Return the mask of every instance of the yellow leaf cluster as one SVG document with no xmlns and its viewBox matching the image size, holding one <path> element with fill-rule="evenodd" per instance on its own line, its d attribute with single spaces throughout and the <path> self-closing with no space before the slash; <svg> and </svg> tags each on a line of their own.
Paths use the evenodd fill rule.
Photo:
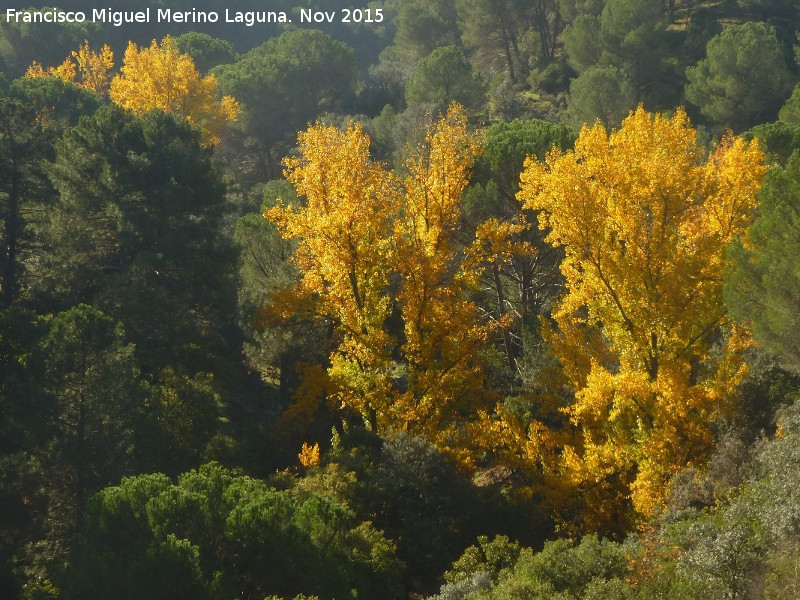
<svg viewBox="0 0 800 600">
<path fill-rule="evenodd" d="M 214 75 L 202 76 L 196 69 L 193 59 L 187 54 L 181 53 L 171 36 L 166 36 L 160 44 L 154 39 L 148 48 L 140 48 L 131 41 L 126 50 L 120 74 L 111 81 L 109 96 L 115 103 L 138 114 L 158 109 L 178 115 L 201 129 L 205 143 L 217 143 L 223 127 L 227 122 L 236 120 L 239 108 L 237 102 L 231 97 L 216 98 L 217 83 Z"/>
<path fill-rule="evenodd" d="M 282 416 L 284 424 L 291 426 L 306 426 L 313 422 L 318 409 L 325 400 L 330 382 L 329 376 L 320 365 L 311 365 L 299 364 L 297 368 L 302 382 L 295 394 L 292 403 Z"/>
<path fill-rule="evenodd" d="M 304 442 L 302 446 L 301 451 L 298 455 L 299 461 L 304 467 L 308 468 L 320 465 L 320 448 L 318 443 L 310 445 Z"/>
<path fill-rule="evenodd" d="M 743 346 L 738 332 L 731 333 L 720 357 L 712 351 L 712 342 L 727 322 L 722 296 L 722 272 L 726 246 L 753 219 L 758 189 L 766 169 L 758 145 L 729 136 L 706 158 L 685 113 L 679 109 L 673 117 L 652 116 L 639 107 L 610 136 L 601 125 L 583 129 L 572 152 L 550 154 L 544 162 L 527 161 L 519 197 L 527 208 L 539 211 L 540 227 L 549 231 L 547 241 L 566 250 L 561 268 L 568 289 L 553 313 L 554 324 L 543 331 L 561 363 L 576 401 L 566 412 L 580 434 L 565 455 L 563 469 L 575 479 L 578 490 L 606 490 L 595 502 L 595 525 L 630 501 L 639 515 L 651 515 L 663 501 L 668 480 L 677 469 L 702 459 L 712 443 L 709 422 L 724 412 L 743 371 L 737 352 Z"/>
<path fill-rule="evenodd" d="M 286 294 L 295 296 L 334 326 L 336 342 L 328 370 L 334 397 L 342 406 L 361 415 L 369 426 L 379 431 L 409 430 L 429 437 L 436 444 L 468 461 L 465 439 L 474 436 L 479 411 L 487 406 L 481 352 L 494 327 L 483 323 L 477 308 L 468 296 L 479 274 L 481 260 L 464 259 L 453 237 L 461 214 L 460 201 L 474 159 L 481 149 L 478 135 L 468 132 L 465 111 L 455 104 L 429 131 L 424 145 L 411 152 L 403 178 L 369 159 L 369 139 L 358 124 L 350 124 L 345 131 L 318 124 L 298 136 L 299 157 L 285 160 L 286 176 L 306 203 L 298 208 L 280 205 L 266 212 L 284 237 L 298 240 L 294 260 L 303 276 L 300 284 L 274 296 L 280 306 L 291 306 Z M 491 235 L 487 227 L 483 236 L 501 245 L 501 234 Z M 266 313 L 286 312 L 278 307 Z"/>
<path fill-rule="evenodd" d="M 25 74 L 26 77 L 57 77 L 64 81 L 73 83 L 100 95 L 106 95 L 110 85 L 114 63 L 114 54 L 108 45 L 104 45 L 99 52 L 92 51 L 87 40 L 76 50 L 59 66 L 45 69 L 42 65 L 34 61 Z"/>
<path fill-rule="evenodd" d="M 483 363 L 479 356 L 492 330 L 492 326 L 482 322 L 475 304 L 466 298 L 479 278 L 479 272 L 473 261 L 459 259 L 454 235 L 461 213 L 461 199 L 474 160 L 481 150 L 479 137 L 468 132 L 466 117 L 462 108 L 454 106 L 428 133 L 425 143 L 406 163 L 408 174 L 403 183 L 404 200 L 401 218 L 397 219 L 394 233 L 397 244 L 396 264 L 402 281 L 397 294 L 403 317 L 403 352 L 407 368 L 408 390 L 397 398 L 395 405 L 400 421 L 441 442 L 462 437 L 461 422 L 470 420 L 485 404 Z"/>
<path fill-rule="evenodd" d="M 280 204 L 264 215 L 275 222 L 285 237 L 298 239 L 295 261 L 303 276 L 299 287 L 276 295 L 276 300 L 283 301 L 287 294 L 309 299 L 317 314 L 336 322 L 341 334 L 341 347 L 331 359 L 331 377 L 340 387 L 353 388 L 350 392 L 339 392 L 347 397 L 349 406 L 369 419 L 371 410 L 388 411 L 388 378 L 391 371 L 389 352 L 390 340 L 382 326 L 391 312 L 391 301 L 388 292 L 393 240 L 388 234 L 399 197 L 397 187 L 392 175 L 369 160 L 369 140 L 358 125 L 350 125 L 345 132 L 318 124 L 298 137 L 300 157 L 285 160 L 287 178 L 306 199 L 306 205 L 297 209 Z M 353 377 L 362 372 L 370 377 Z"/>
<path fill-rule="evenodd" d="M 80 85 L 99 95 L 107 95 L 111 80 L 111 72 L 114 66 L 114 56 L 108 45 L 104 45 L 99 52 L 91 51 L 87 40 L 78 50 L 71 53 L 72 57 L 77 64 L 78 72 L 80 76 Z"/>
<path fill-rule="evenodd" d="M 46 68 L 34 61 L 25 73 L 27 77 L 57 77 L 104 96 L 109 95 L 112 101 L 137 114 L 159 109 L 179 116 L 200 129 L 205 144 L 217 144 L 225 123 L 237 120 L 240 104 L 228 95 L 217 100 L 217 83 L 214 75 L 202 76 L 196 69 L 192 57 L 180 52 L 171 36 L 166 36 L 160 44 L 154 39 L 148 48 L 140 48 L 131 41 L 128 45 L 119 74 L 113 75 L 114 55 L 107 44 L 98 52 L 91 50 L 87 40 L 59 66 Z"/>
</svg>

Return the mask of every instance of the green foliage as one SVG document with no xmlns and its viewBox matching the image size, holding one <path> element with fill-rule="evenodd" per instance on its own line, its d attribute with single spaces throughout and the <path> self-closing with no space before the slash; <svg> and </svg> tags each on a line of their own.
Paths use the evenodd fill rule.
<svg viewBox="0 0 800 600">
<path fill-rule="evenodd" d="M 444 112 L 453 100 L 465 106 L 470 112 L 478 112 L 485 104 L 485 87 L 478 74 L 474 74 L 471 66 L 458 46 L 444 46 L 436 49 L 418 63 L 416 70 L 406 87 L 406 99 L 409 104 L 430 104 L 434 114 Z"/>
<path fill-rule="evenodd" d="M 46 538 L 53 546 L 45 555 L 49 560 L 63 560 L 68 544 L 84 523 L 84 506 L 89 496 L 131 470 L 135 416 L 141 408 L 143 397 L 132 345 L 126 344 L 122 326 L 97 310 L 82 304 L 55 316 L 39 350 L 43 391 L 52 400 L 53 408 L 48 417 L 51 440 L 39 455 L 46 477 L 44 485 L 49 497 Z"/>
<path fill-rule="evenodd" d="M 258 175 L 262 181 L 272 179 L 280 175 L 277 158 L 294 139 L 296 133 L 325 112 L 342 112 L 353 101 L 358 80 L 358 69 L 354 51 L 344 43 L 332 39 L 320 31 L 303 29 L 284 33 L 245 54 L 234 64 L 215 68 L 221 92 L 235 97 L 243 105 L 240 120 L 249 137 L 255 138 L 260 145 L 260 156 L 256 159 L 264 162 Z M 275 144 L 279 149 L 277 156 L 272 154 Z"/>
<path fill-rule="evenodd" d="M 794 88 L 790 97 L 789 98 L 780 110 L 778 115 L 780 121 L 795 126 L 800 125 L 800 85 Z"/>
<path fill-rule="evenodd" d="M 76 126 L 81 117 L 91 115 L 98 109 L 102 102 L 100 98 L 88 90 L 65 82 L 56 77 L 44 78 L 25 78 L 18 79 L 11 83 L 9 89 L 12 96 L 27 104 L 36 114 L 38 119 L 43 125 L 51 140 L 69 128 Z"/>
<path fill-rule="evenodd" d="M 601 33 L 607 54 L 603 62 L 617 66 L 625 72 L 634 88 L 638 100 L 644 100 L 661 106 L 673 104 L 677 99 L 677 90 L 672 89 L 671 80 L 668 70 L 664 63 L 664 50 L 666 42 L 666 20 L 664 14 L 664 6 L 662 0 L 608 0 L 600 17 Z"/>
<path fill-rule="evenodd" d="M 586 588 L 584 600 L 634 600 L 638 595 L 634 588 L 625 580 L 618 578 L 610 579 L 593 579 Z"/>
<path fill-rule="evenodd" d="M 800 533 L 800 447 L 797 442 L 800 437 L 800 405 L 796 402 L 779 413 L 779 434 L 764 449 L 759 456 L 759 461 L 768 475 L 768 486 L 762 498 L 769 500 L 761 508 L 764 520 L 768 528 L 780 539 L 797 538 Z"/>
<path fill-rule="evenodd" d="M 487 536 L 478 536 L 478 546 L 473 545 L 467 548 L 459 559 L 454 562 L 451 569 L 444 574 L 444 578 L 447 583 L 453 584 L 471 578 L 478 572 L 487 574 L 491 582 L 496 584 L 503 570 L 514 566 L 519 558 L 521 550 L 518 544 L 509 540 L 507 536 L 498 536 L 490 541 Z"/>
<path fill-rule="evenodd" d="M 42 517 L 47 505 L 46 491 L 42 489 L 40 485 L 44 476 L 40 467 L 39 461 L 28 452 L 14 448 L 13 444 L 18 441 L 8 436 L 11 425 L 8 421 L 9 409 L 7 399 L 0 402 L 3 426 L 0 440 L 3 450 L 0 460 L 0 503 L 3 507 L 0 517 L 0 530 L 4 531 L 0 539 L 0 596 L 11 599 L 17 599 L 20 589 L 26 578 L 20 567 L 20 560 L 25 544 L 43 537 Z"/>
<path fill-rule="evenodd" d="M 702 114 L 717 124 L 729 126 L 738 131 L 758 123 L 773 120 L 791 90 L 791 79 L 784 55 L 777 38 L 774 28 L 763 23 L 750 22 L 742 25 L 729 27 L 708 42 L 705 59 L 686 71 L 687 84 L 685 91 L 687 99 L 698 108 Z"/>
<path fill-rule="evenodd" d="M 777 549 L 767 558 L 768 564 L 767 571 L 764 577 L 764 599 L 769 600 L 794 600 L 800 593 L 800 540 L 796 539 L 786 540 L 779 543 Z"/>
<path fill-rule="evenodd" d="M 737 0 L 737 4 L 743 9 L 763 14 L 770 9 L 778 11 L 783 11 L 792 6 L 793 2 L 790 0 Z"/>
<path fill-rule="evenodd" d="M 576 139 L 576 133 L 565 125 L 535 119 L 496 123 L 487 128 L 484 153 L 477 159 L 475 179 L 481 180 L 485 178 L 495 181 L 502 192 L 508 199 L 516 201 L 516 195 L 519 190 L 519 178 L 527 157 L 535 157 L 541 161 L 554 147 L 562 151 L 571 147 Z"/>
<path fill-rule="evenodd" d="M 231 273 L 235 256 L 220 230 L 224 209 L 224 187 L 218 173 L 211 163 L 209 151 L 201 146 L 196 131 L 157 110 L 140 119 L 110 105 L 68 132 L 57 145 L 56 158 L 48 173 L 60 196 L 43 229 L 53 249 L 43 260 L 40 294 L 54 303 L 72 304 L 83 301 L 99 307 L 123 323 L 129 340 L 136 344 L 139 362 L 150 377 L 169 364 L 184 372 L 219 371 L 218 356 L 227 345 L 223 335 L 226 322 L 234 313 Z"/>
<path fill-rule="evenodd" d="M 645 575 L 640 582 L 640 590 L 643 598 L 679 597 L 699 600 L 741 598 L 790 598 L 797 585 L 795 549 L 800 531 L 800 498 L 797 477 L 800 454 L 797 450 L 797 439 L 800 428 L 796 403 L 780 412 L 779 433 L 761 446 L 757 459 L 760 468 L 747 484 L 732 488 L 715 490 L 715 502 L 701 510 L 689 508 L 665 514 L 654 543 L 649 543 L 638 567 Z"/>
<path fill-rule="evenodd" d="M 409 50 L 394 45 L 386 48 L 380 54 L 377 64 L 370 66 L 369 71 L 370 78 L 373 83 L 384 95 L 384 105 L 400 109 L 404 103 L 406 84 L 413 74 L 418 60 Z"/>
<path fill-rule="evenodd" d="M 398 556 L 406 565 L 416 584 L 431 581 L 444 570 L 470 534 L 471 520 L 477 517 L 477 506 L 470 508 L 470 495 L 468 485 L 434 447 L 421 438 L 401 435 L 384 441 L 374 463 L 365 465 L 366 471 L 356 470 L 357 478 L 370 486 L 358 504 L 368 507 L 367 514 L 376 512 L 376 525 L 384 530 L 391 538 L 399 540 Z"/>
<path fill-rule="evenodd" d="M 740 399 L 737 412 L 730 420 L 731 432 L 721 435 L 722 439 L 732 436 L 739 439 L 737 443 L 748 456 L 754 456 L 759 449 L 757 439 L 765 435 L 774 435 L 776 428 L 776 415 L 780 410 L 793 401 L 796 393 L 800 386 L 800 375 L 784 368 L 782 358 L 762 346 L 750 349 L 746 355 L 748 374 L 738 390 Z M 752 466 L 741 463 L 746 462 L 739 457 L 731 460 L 728 465 L 720 467 L 719 471 L 734 474 Z M 736 483 L 735 487 L 754 476 L 752 472 Z"/>
<path fill-rule="evenodd" d="M 617 128 L 621 122 L 636 106 L 636 93 L 626 74 L 615 66 L 593 67 L 585 71 L 570 83 L 570 93 L 567 104 L 569 112 L 575 124 L 591 126 L 599 120 L 607 129 Z"/>
<path fill-rule="evenodd" d="M 569 24 L 563 34 L 564 44 L 570 65 L 579 72 L 584 71 L 598 63 L 602 55 L 603 49 L 600 27 L 600 20 L 596 15 L 582 14 Z"/>
<path fill-rule="evenodd" d="M 579 15 L 586 14 L 597 16 L 601 13 L 605 4 L 605 0 L 557 0 L 557 4 L 562 18 L 569 23 L 573 22 Z"/>
<path fill-rule="evenodd" d="M 421 438 L 403 434 L 382 439 L 360 428 L 347 428 L 343 434 L 335 434 L 332 448 L 325 458 L 326 464 L 295 483 L 294 492 L 304 498 L 315 492 L 329 491 L 358 514 L 373 515 L 374 525 L 397 543 L 397 556 L 406 565 L 408 589 L 417 593 L 430 593 L 437 587 L 436 580 L 478 535 L 502 532 L 533 543 L 542 533 L 542 518 L 533 514 L 531 505 L 513 505 L 501 496 L 498 486 L 477 487 L 458 473 L 430 443 Z M 489 542 L 489 553 L 495 556 L 495 548 L 504 545 L 499 542 Z"/>
<path fill-rule="evenodd" d="M 428 600 L 465 600 L 491 588 L 491 582 L 487 574 L 483 572 L 476 572 L 470 577 L 454 583 L 447 583 L 442 586 L 438 594 L 429 597 Z"/>
<path fill-rule="evenodd" d="M 706 598 L 737 598 L 743 596 L 757 575 L 767 548 L 767 540 L 760 517 L 763 499 L 754 498 L 751 502 L 745 495 L 724 510 L 705 515 L 693 522 L 686 531 L 688 548 L 679 559 L 679 567 L 690 581 L 695 582 Z"/>
<path fill-rule="evenodd" d="M 395 39 L 396 45 L 409 51 L 418 58 L 426 56 L 437 48 L 459 43 L 459 29 L 457 23 L 457 14 L 454 0 L 398 0 L 398 12 L 396 20 L 397 31 Z"/>
<path fill-rule="evenodd" d="M 191 55 L 197 69 L 203 74 L 216 66 L 235 62 L 238 56 L 232 43 L 228 40 L 211 37 L 210 35 L 196 32 L 189 32 L 175 38 L 175 42 L 180 52 Z"/>
<path fill-rule="evenodd" d="M 45 245 L 49 242 L 42 233 L 42 223 L 54 200 L 53 189 L 44 171 L 44 163 L 53 157 L 53 141 L 67 128 L 75 125 L 80 116 L 94 112 L 100 100 L 92 94 L 56 79 L 23 79 L 14 82 L 6 89 L 0 84 L 0 223 L 0 301 L 5 308 L 20 300 L 31 301 L 33 282 L 39 279 L 38 264 Z"/>
<path fill-rule="evenodd" d="M 82 452 L 98 452 L 98 457 L 110 464 L 122 463 L 119 453 L 111 451 L 108 446 L 126 448 L 126 427 L 119 422 L 132 412 L 138 372 L 133 357 L 133 346 L 125 343 L 125 338 L 121 325 L 91 307 L 81 304 L 54 317 L 49 330 L 42 343 L 45 390 L 56 399 L 58 416 L 54 421 L 56 427 L 63 430 L 56 439 L 73 447 L 64 454 L 69 455 Z M 75 460 L 86 467 L 94 463 L 84 455 Z M 97 465 L 91 471 L 103 471 Z"/>
<path fill-rule="evenodd" d="M 36 276 L 25 295 L 47 310 L 60 310 L 83 302 L 105 313 L 124 327 L 126 343 L 134 344 L 135 359 L 150 387 L 150 400 L 135 412 L 135 457 L 138 464 L 156 465 L 174 474 L 208 457 L 224 454 L 227 443 L 217 435 L 222 427 L 220 389 L 231 395 L 241 374 L 234 348 L 236 343 L 234 278 L 235 253 L 222 231 L 226 188 L 194 130 L 163 113 L 153 112 L 140 119 L 109 105 L 69 129 L 70 116 L 64 122 L 65 133 L 56 144 L 55 159 L 47 165 L 47 176 L 57 195 L 46 211 L 41 211 L 35 232 L 42 240 L 35 256 Z M 37 92 L 45 87 L 27 86 Z M 48 81 L 51 91 L 59 87 Z"/>
<path fill-rule="evenodd" d="M 167 367 L 158 373 L 158 383 L 151 388 L 151 395 L 147 416 L 150 421 L 158 423 L 158 431 L 141 431 L 140 436 L 153 436 L 139 440 L 139 455 L 152 457 L 152 462 L 156 462 L 173 472 L 179 472 L 204 459 L 223 458 L 216 455 L 214 443 L 223 421 L 221 399 L 213 378 L 210 373 L 199 373 L 188 375 L 176 372 L 173 367 Z M 157 458 L 157 452 L 169 447 L 169 461 Z"/>
<path fill-rule="evenodd" d="M 261 310 L 276 291 L 290 284 L 297 276 L 297 269 L 289 260 L 294 250 L 294 243 L 281 238 L 275 226 L 263 217 L 264 211 L 276 205 L 278 198 L 294 206 L 298 201 L 293 187 L 285 180 L 275 180 L 254 187 L 249 194 L 249 203 L 258 211 L 246 215 L 237 220 L 233 241 L 239 249 L 239 298 L 240 326 L 246 338 L 244 352 L 248 366 L 277 389 L 280 405 L 275 407 L 275 412 L 286 409 L 298 387 L 302 365 L 319 364 L 326 359 L 325 350 L 326 326 L 299 317 L 279 326 L 272 326 L 261 318 Z M 282 453 L 278 458 L 282 464 L 294 461 L 297 451 L 295 447 L 297 438 L 312 439 L 327 435 L 333 423 L 323 417 L 323 411 L 318 411 L 311 424 L 289 418 L 277 421 L 277 414 L 273 416 L 274 421 L 266 426 L 279 440 L 264 440 L 264 443 L 280 449 Z"/>
<path fill-rule="evenodd" d="M 744 138 L 757 138 L 769 161 L 784 164 L 788 161 L 794 151 L 800 149 L 800 125 L 781 121 L 757 125 L 744 134 Z"/>
<path fill-rule="evenodd" d="M 663 4 L 661 0 L 607 0 L 600 17 L 601 31 L 605 44 L 611 51 L 627 57 L 644 50 L 646 46 L 658 42 L 652 36 L 661 32 L 662 28 Z"/>
<path fill-rule="evenodd" d="M 249 195 L 255 210 L 237 220 L 234 236 L 234 241 L 239 248 L 240 303 L 250 312 L 264 305 L 268 295 L 290 283 L 296 276 L 296 270 L 288 261 L 293 252 L 293 244 L 281 238 L 275 225 L 263 217 L 263 213 L 277 204 L 278 197 L 288 204 L 297 204 L 296 190 L 285 179 L 271 181 L 253 188 Z"/>
<path fill-rule="evenodd" d="M 797 24 L 798 8 L 797 3 L 792 0 L 737 0 L 737 4 L 743 11 L 747 20 L 768 22 L 777 27 L 783 40 L 789 40 L 797 33 Z"/>
<path fill-rule="evenodd" d="M 34 60 L 47 65 L 59 64 L 72 49 L 78 48 L 83 41 L 88 39 L 93 41 L 98 37 L 101 27 L 93 22 L 79 23 L 55 23 L 46 25 L 47 35 L 42 34 L 43 23 L 23 23 L 21 18 L 16 21 L 7 22 L 5 11 L 0 14 L 0 70 L 6 73 L 12 78 L 21 77 Z"/>
<path fill-rule="evenodd" d="M 27 291 L 27 267 L 31 251 L 42 244 L 36 232 L 36 218 L 52 200 L 51 188 L 42 171 L 42 161 L 50 156 L 51 152 L 46 133 L 37 119 L 35 111 L 23 99 L 4 94 L 0 99 L 0 218 L 2 225 L 0 232 L 0 292 L 2 296 L 2 306 L 6 308 L 16 302 L 21 292 Z"/>
<path fill-rule="evenodd" d="M 648 98 L 662 105 L 671 93 L 669 82 L 663 64 L 663 50 L 666 39 L 663 6 L 661 0 L 608 0 L 599 16 L 591 14 L 580 14 L 564 31 L 564 41 L 570 64 L 581 74 L 593 67 L 614 67 L 622 71 L 629 83 L 624 90 L 618 82 L 626 113 L 631 104 Z M 584 94 L 589 84 L 585 84 L 579 91 Z M 614 78 L 619 82 L 623 77 L 618 75 Z M 609 79 L 611 75 L 606 72 L 605 78 Z"/>
<path fill-rule="evenodd" d="M 586 598 L 602 598 L 625 599 L 633 597 L 629 587 L 621 580 L 629 574 L 629 568 L 627 550 L 619 544 L 598 539 L 596 535 L 585 536 L 575 547 L 568 539 L 547 542 L 541 552 L 534 552 L 529 549 L 523 549 L 513 567 L 500 571 L 499 582 L 488 591 L 479 593 L 475 597 L 484 600 L 540 600 L 575 600 Z"/>
<path fill-rule="evenodd" d="M 698 7 L 692 12 L 682 45 L 684 58 L 681 64 L 695 64 L 706 56 L 706 47 L 710 39 L 722 32 L 722 27 L 718 20 L 717 14 L 712 8 L 706 7 Z"/>
<path fill-rule="evenodd" d="M 261 481 L 234 474 L 213 463 L 180 476 L 176 485 L 160 474 L 124 479 L 120 485 L 105 489 L 90 501 L 81 545 L 74 558 L 76 568 L 64 576 L 64 598 L 106 598 L 110 592 L 122 597 L 187 598 L 238 597 L 259 600 L 270 594 L 292 597 L 301 592 L 318 594 L 321 598 L 398 598 L 398 567 L 392 545 L 367 522 L 359 522 L 351 510 L 325 494 L 313 494 L 304 501 L 270 488 Z"/>
<path fill-rule="evenodd" d="M 491 78 L 498 73 L 505 73 L 512 83 L 524 81 L 531 69 L 539 60 L 552 58 L 550 43 L 555 36 L 550 22 L 557 19 L 555 8 L 552 3 L 540 0 L 536 2 L 523 2 L 519 0 L 456 0 L 459 24 L 463 32 L 461 38 L 468 50 L 472 60 L 486 77 Z"/>
<path fill-rule="evenodd" d="M 797 341 L 800 330 L 798 299 L 800 295 L 800 276 L 797 258 L 800 254 L 800 154 L 794 153 L 785 167 L 775 166 L 768 172 L 759 195 L 759 215 L 749 230 L 747 243 L 741 240 L 735 241 L 728 250 L 730 265 L 726 272 L 725 298 L 733 315 L 751 325 L 757 338 L 769 348 L 780 355 L 793 370 L 800 370 L 800 346 Z"/>
<path fill-rule="evenodd" d="M 529 78 L 529 82 L 534 89 L 539 89 L 548 94 L 556 95 L 560 94 L 568 89 L 570 80 L 577 74 L 563 57 L 552 62 L 540 72 L 532 74 Z"/>
</svg>

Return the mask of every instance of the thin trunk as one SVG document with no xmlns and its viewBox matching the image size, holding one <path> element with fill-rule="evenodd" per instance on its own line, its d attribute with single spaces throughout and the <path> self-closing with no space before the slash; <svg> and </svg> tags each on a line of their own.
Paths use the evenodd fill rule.
<svg viewBox="0 0 800 600">
<path fill-rule="evenodd" d="M 11 176 L 11 186 L 8 199 L 8 210 L 5 221 L 6 251 L 6 262 L 3 277 L 3 303 L 5 307 L 10 307 L 15 298 L 18 284 L 18 246 L 20 222 L 19 212 L 20 208 L 20 189 L 19 172 L 14 164 Z"/>
<path fill-rule="evenodd" d="M 497 297 L 499 318 L 502 320 L 506 313 L 505 308 L 505 301 L 500 274 L 500 270 L 497 264 L 493 264 L 492 268 Z M 511 337 L 509 331 L 503 327 L 501 328 L 505 350 L 509 367 L 514 372 L 516 366 L 513 353 Z"/>
<path fill-rule="evenodd" d="M 501 17 L 501 34 L 510 78 L 513 84 L 517 82 L 514 64 L 514 60 L 512 56 L 510 38 L 514 38 L 510 34 L 505 22 Z"/>
<path fill-rule="evenodd" d="M 86 459 L 85 455 L 86 451 L 85 445 L 86 439 L 86 415 L 85 398 L 82 391 L 79 398 L 78 421 L 76 431 L 77 442 L 75 466 L 76 471 L 75 488 L 76 511 L 75 514 L 75 530 L 80 531 L 83 526 L 84 505 L 86 501 L 86 485 L 85 481 Z"/>
<path fill-rule="evenodd" d="M 655 332 L 651 332 L 651 342 L 649 366 L 648 373 L 650 381 L 654 381 L 657 379 L 659 367 L 658 348 L 658 340 Z"/>
</svg>

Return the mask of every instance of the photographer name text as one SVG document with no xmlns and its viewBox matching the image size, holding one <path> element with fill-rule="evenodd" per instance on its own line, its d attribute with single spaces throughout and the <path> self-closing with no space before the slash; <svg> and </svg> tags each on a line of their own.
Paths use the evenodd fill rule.
<svg viewBox="0 0 800 600">
<path fill-rule="evenodd" d="M 332 23 L 377 24 L 383 22 L 384 17 L 382 9 L 358 8 L 324 11 L 308 9 L 299 9 L 298 14 L 281 11 L 239 11 L 226 9 L 222 12 L 213 11 L 158 9 L 149 8 L 133 11 L 119 11 L 108 9 L 93 9 L 89 11 L 62 11 L 57 9 L 27 10 L 8 8 L 5 12 L 5 21 L 11 23 L 77 23 L 92 22 L 110 24 L 119 27 L 124 25 L 142 23 L 178 23 L 183 24 L 224 23 L 242 25 L 250 27 L 261 24 L 282 23 L 291 23 L 294 16 L 302 24 L 317 24 Z"/>
</svg>

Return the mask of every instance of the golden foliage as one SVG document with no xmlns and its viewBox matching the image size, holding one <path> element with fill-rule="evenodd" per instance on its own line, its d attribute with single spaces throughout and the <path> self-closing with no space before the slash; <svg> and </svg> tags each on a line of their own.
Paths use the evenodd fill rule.
<svg viewBox="0 0 800 600">
<path fill-rule="evenodd" d="M 107 44 L 98 52 L 91 50 L 87 40 L 59 66 L 46 68 L 35 61 L 26 72 L 27 77 L 56 77 L 102 95 L 108 94 L 112 101 L 137 114 L 157 109 L 176 114 L 201 130 L 204 143 L 217 144 L 224 125 L 238 118 L 239 104 L 231 96 L 225 96 L 218 100 L 216 96 L 217 85 L 215 75 L 203 76 L 196 70 L 193 59 L 187 54 L 181 53 L 171 36 L 166 36 L 159 44 L 155 39 L 148 48 L 140 48 L 131 41 L 128 45 L 119 74 L 113 77 L 114 55 Z"/>
<path fill-rule="evenodd" d="M 305 206 L 297 209 L 280 204 L 265 215 L 276 223 L 284 237 L 299 239 L 294 259 L 303 276 L 300 284 L 275 295 L 275 307 L 270 312 L 279 314 L 283 305 L 292 306 L 291 296 L 304 300 L 303 304 L 314 307 L 316 316 L 328 318 L 337 324 L 342 340 L 339 348 L 331 359 L 330 376 L 349 406 L 368 418 L 371 410 L 387 410 L 389 390 L 386 380 L 391 370 L 389 351 L 390 339 L 382 327 L 391 310 L 391 300 L 388 293 L 393 241 L 389 235 L 391 217 L 397 211 L 398 194 L 393 176 L 369 160 L 369 141 L 358 125 L 351 125 L 343 133 L 332 127 L 317 125 L 298 137 L 300 157 L 285 160 L 287 178 L 307 200 Z"/>
<path fill-rule="evenodd" d="M 94 92 L 99 95 L 107 95 L 111 80 L 111 72 L 114 66 L 114 56 L 108 45 L 104 45 L 99 52 L 95 52 L 90 49 L 87 40 L 77 51 L 73 51 L 71 55 L 77 65 L 81 86 Z"/>
<path fill-rule="evenodd" d="M 114 64 L 114 54 L 108 45 L 104 45 L 99 52 L 92 51 L 87 40 L 74 52 L 61 65 L 45 69 L 42 65 L 34 61 L 25 74 L 26 77 L 57 77 L 64 81 L 73 83 L 100 95 L 104 95 L 108 92 Z"/>
<path fill-rule="evenodd" d="M 461 195 L 468 182 L 470 169 L 481 148 L 478 137 L 468 132 L 463 108 L 452 106 L 446 116 L 429 131 L 424 145 L 405 163 L 409 174 L 403 182 L 404 194 L 403 210 L 394 227 L 397 252 L 396 263 L 401 282 L 397 295 L 402 314 L 404 343 L 403 347 L 408 389 L 397 396 L 392 408 L 397 420 L 439 442 L 442 447 L 450 446 L 467 447 L 473 434 L 462 422 L 475 422 L 478 411 L 488 406 L 485 391 L 484 365 L 479 352 L 485 345 L 494 326 L 483 322 L 474 303 L 467 297 L 479 280 L 480 270 L 476 261 L 459 259 L 454 235 L 461 213 Z M 461 439 L 460 443 L 448 444 L 445 440 Z"/>
<path fill-rule="evenodd" d="M 275 295 L 275 302 L 264 313 L 286 316 L 286 308 L 299 304 L 286 298 L 291 295 L 314 309 L 316 317 L 333 323 L 337 343 L 328 368 L 333 397 L 344 407 L 361 415 L 371 428 L 381 431 L 406 429 L 426 436 L 438 445 L 468 461 L 467 439 L 475 435 L 480 410 L 487 406 L 481 353 L 493 327 L 482 323 L 477 307 L 467 298 L 480 274 L 479 259 L 461 259 L 453 235 L 460 216 L 461 195 L 480 145 L 477 135 L 468 132 L 464 110 L 456 105 L 430 129 L 425 142 L 406 163 L 408 175 L 402 178 L 369 159 L 369 137 L 354 123 L 344 131 L 318 124 L 298 136 L 299 156 L 285 160 L 286 176 L 306 203 L 297 209 L 280 204 L 264 215 L 277 224 L 282 237 L 298 239 L 294 261 L 303 275 L 300 284 Z M 501 243 L 500 234 L 494 235 L 495 245 Z"/>
<path fill-rule="evenodd" d="M 159 45 L 155 39 L 148 48 L 140 48 L 132 42 L 128 43 L 120 73 L 111 82 L 109 95 L 115 103 L 138 114 L 157 109 L 178 115 L 201 129 L 204 141 L 211 144 L 217 143 L 223 127 L 227 122 L 236 120 L 239 108 L 237 103 L 232 97 L 226 96 L 217 101 L 216 94 L 217 83 L 214 74 L 203 77 L 196 69 L 193 60 L 188 54 L 181 53 L 171 36 L 166 36 Z"/>
<path fill-rule="evenodd" d="M 726 340 L 720 333 L 727 321 L 722 296 L 722 271 L 726 245 L 753 219 L 757 192 L 766 169 L 758 145 L 729 136 L 706 158 L 682 109 L 672 118 L 652 116 L 639 107 L 610 136 L 601 125 L 583 129 L 572 152 L 550 154 L 544 163 L 527 161 L 519 196 L 527 208 L 539 211 L 540 227 L 549 230 L 547 241 L 566 250 L 561 268 L 568 289 L 553 313 L 554 326 L 543 331 L 560 363 L 575 400 L 566 412 L 579 434 L 559 459 L 561 475 L 573 482 L 592 512 L 588 526 L 596 526 L 631 503 L 638 515 L 651 515 L 663 500 L 667 484 L 674 471 L 703 459 L 712 442 L 710 423 L 724 412 L 744 371 L 737 352 L 746 342 L 732 325 Z"/>
<path fill-rule="evenodd" d="M 320 465 L 320 448 L 318 442 L 310 446 L 305 441 L 302 445 L 301 451 L 298 456 L 300 462 L 304 467 L 308 468 Z"/>
<path fill-rule="evenodd" d="M 283 422 L 290 425 L 299 425 L 304 426 L 312 423 L 319 408 L 329 393 L 330 380 L 327 373 L 320 365 L 311 365 L 299 364 L 297 368 L 300 376 L 301 384 L 293 397 L 294 401 L 282 415 Z"/>
</svg>

